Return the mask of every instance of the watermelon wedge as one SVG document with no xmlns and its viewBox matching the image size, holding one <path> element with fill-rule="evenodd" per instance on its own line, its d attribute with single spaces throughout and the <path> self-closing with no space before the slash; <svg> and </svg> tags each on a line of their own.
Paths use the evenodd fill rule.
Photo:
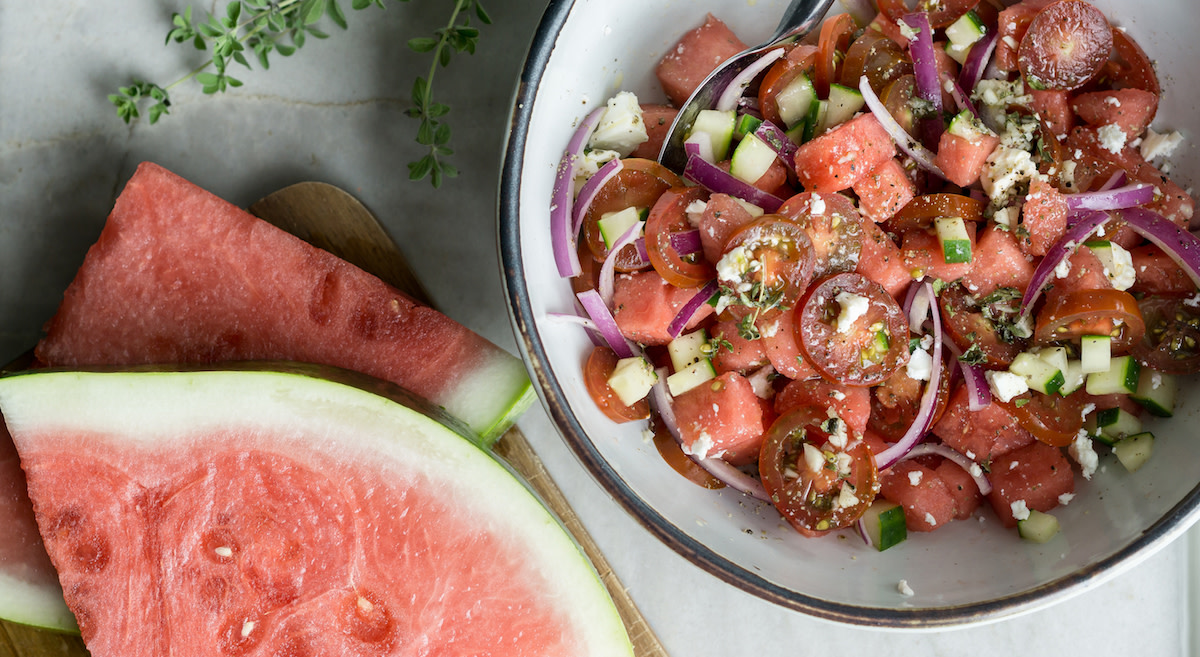
<svg viewBox="0 0 1200 657">
<path fill-rule="evenodd" d="M 291 360 L 333 365 L 389 380 L 433 402 L 466 423 L 490 445 L 536 398 L 522 362 L 443 314 L 417 303 L 373 276 L 289 234 L 152 163 L 141 164 L 121 193 L 96 244 L 91 248 L 35 352 L 43 363 L 56 367 L 249 360 Z"/>
<path fill-rule="evenodd" d="M 486 452 L 422 412 L 412 398 L 388 398 L 326 377 L 331 370 L 308 367 L 285 371 L 143 371 L 101 372 L 37 371 L 0 377 L 0 404 L 26 473 L 38 524 L 87 647 L 94 657 L 137 655 L 535 655 L 610 656 L 633 655 L 622 623 L 598 576 L 566 532 L 520 481 Z"/>
</svg>

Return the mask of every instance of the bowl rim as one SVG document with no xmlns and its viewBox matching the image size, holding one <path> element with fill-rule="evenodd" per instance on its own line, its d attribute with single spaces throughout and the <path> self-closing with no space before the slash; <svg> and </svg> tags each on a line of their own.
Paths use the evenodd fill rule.
<svg viewBox="0 0 1200 657">
<path fill-rule="evenodd" d="M 784 588 L 712 551 L 663 517 L 633 492 L 594 446 L 567 401 L 563 387 L 551 376 L 549 356 L 535 324 L 521 251 L 520 200 L 525 149 L 539 85 L 560 34 L 575 4 L 575 0 L 549 0 L 526 55 L 509 115 L 509 130 L 503 148 L 498 201 L 498 236 L 507 307 L 519 349 L 543 405 L 562 438 L 582 465 L 627 513 L 665 545 L 706 572 L 743 591 L 770 602 L 824 620 L 866 627 L 917 630 L 940 629 L 994 622 L 1043 608 L 1102 584 L 1144 560 L 1182 534 L 1200 517 L 1200 484 L 1134 540 L 1107 557 L 1074 572 L 1025 591 L 975 603 L 947 606 L 903 608 L 884 608 L 833 602 Z"/>
</svg>

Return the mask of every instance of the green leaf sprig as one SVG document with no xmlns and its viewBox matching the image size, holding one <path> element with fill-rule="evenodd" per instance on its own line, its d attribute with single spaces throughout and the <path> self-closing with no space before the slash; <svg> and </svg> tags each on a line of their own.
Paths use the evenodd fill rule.
<svg viewBox="0 0 1200 657">
<path fill-rule="evenodd" d="M 191 6 L 172 16 L 172 28 L 166 36 L 166 43 L 192 43 L 196 49 L 208 52 L 211 58 L 167 86 L 137 78 L 107 97 L 126 124 L 139 118 L 144 110 L 150 123 L 155 124 L 171 107 L 170 90 L 192 78 L 202 86 L 203 93 L 211 95 L 242 86 L 242 81 L 229 74 L 230 62 L 252 69 L 248 54 L 252 54 L 262 68 L 269 69 L 271 53 L 290 56 L 303 47 L 309 38 L 324 39 L 329 35 L 317 26 L 326 17 L 343 30 L 349 26 L 337 0 L 233 0 L 227 4 L 223 16 L 209 13 L 204 21 L 195 20 Z M 450 125 L 440 120 L 449 112 L 449 106 L 433 100 L 432 85 L 436 70 L 449 64 L 453 53 L 474 54 L 480 31 L 469 24 L 472 13 L 484 24 L 490 24 L 490 18 L 478 0 L 456 0 L 449 21 L 432 36 L 411 39 L 407 45 L 416 52 L 433 54 L 428 77 L 418 77 L 412 91 L 413 106 L 405 114 L 420 121 L 416 141 L 428 149 L 427 154 L 409 165 L 410 180 L 418 180 L 429 177 L 434 187 L 439 187 L 444 178 L 457 176 L 457 170 L 443 159 L 454 153 L 448 146 L 451 134 Z M 353 10 L 361 10 L 373 6 L 385 9 L 384 0 L 351 0 Z"/>
</svg>

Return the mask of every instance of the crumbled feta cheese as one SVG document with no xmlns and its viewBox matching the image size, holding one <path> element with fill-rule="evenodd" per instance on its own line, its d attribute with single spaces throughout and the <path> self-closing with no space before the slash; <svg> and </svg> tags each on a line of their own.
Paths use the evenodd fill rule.
<svg viewBox="0 0 1200 657">
<path fill-rule="evenodd" d="M 932 369 L 932 358 L 926 349 L 916 349 L 911 353 L 909 361 L 906 366 L 906 371 L 909 377 L 915 380 L 928 381 L 930 377 Z"/>
<path fill-rule="evenodd" d="M 1059 504 L 1065 506 L 1069 504 L 1073 499 L 1075 495 L 1072 493 L 1063 493 L 1058 496 L 1058 500 Z"/>
<path fill-rule="evenodd" d="M 1061 169 L 1058 175 L 1061 183 L 1065 188 L 1073 189 L 1075 185 L 1075 175 L 1078 163 L 1073 160 L 1066 160 L 1061 163 Z"/>
<path fill-rule="evenodd" d="M 1152 370 L 1150 379 L 1151 383 L 1151 389 L 1156 390 L 1161 387 L 1163 381 L 1161 372 L 1153 371 Z"/>
<path fill-rule="evenodd" d="M 687 454 L 694 456 L 698 459 L 703 460 L 709 457 L 714 445 L 713 439 L 707 431 L 701 430 L 698 436 L 691 444 L 685 443 L 682 446 L 682 450 Z M 722 455 L 723 451 L 718 454 L 712 454 L 713 457 L 718 457 Z"/>
<path fill-rule="evenodd" d="M 1134 284 L 1136 277 L 1136 273 L 1133 266 L 1131 254 L 1117 243 L 1110 243 L 1111 263 L 1108 258 L 1102 258 L 1103 272 L 1115 289 L 1124 291 L 1129 289 Z"/>
<path fill-rule="evenodd" d="M 1061 261 L 1056 266 L 1054 270 L 1055 277 L 1061 279 L 1065 278 L 1070 274 L 1071 266 L 1070 257 L 1063 257 Z"/>
<path fill-rule="evenodd" d="M 752 265 L 750 254 L 744 246 L 738 246 L 725 253 L 716 265 L 716 271 L 719 279 L 729 283 L 739 292 L 749 291 L 751 284 L 743 279 L 743 275 L 751 271 Z"/>
<path fill-rule="evenodd" d="M 616 151 L 623 157 L 627 156 L 641 144 L 647 141 L 648 137 L 642 115 L 642 111 L 637 98 L 633 93 L 623 90 L 608 100 L 607 105 L 589 141 L 589 146 L 594 149 L 598 148 Z"/>
<path fill-rule="evenodd" d="M 1016 187 L 1021 183 L 1029 181 L 1034 174 L 1038 173 L 1037 165 L 1028 151 L 999 145 L 988 157 L 981 173 L 981 183 L 986 193 L 993 201 L 1002 203 L 1016 194 Z"/>
<path fill-rule="evenodd" d="M 1147 128 L 1140 147 L 1140 153 L 1144 159 L 1148 161 L 1153 159 L 1169 157 L 1183 140 L 1183 136 L 1178 131 L 1162 134 L 1155 132 L 1152 128 Z"/>
<path fill-rule="evenodd" d="M 698 199 L 691 202 L 685 209 L 685 213 L 690 224 L 694 227 L 698 227 L 701 219 L 707 207 L 707 202 Z"/>
<path fill-rule="evenodd" d="M 1005 130 L 1000 134 L 1001 145 L 1011 148 L 1028 151 L 1032 150 L 1040 127 L 1040 123 L 1036 116 L 1011 113 L 1005 117 Z"/>
<path fill-rule="evenodd" d="M 1099 462 L 1098 456 L 1093 447 L 1092 440 L 1086 429 L 1080 429 L 1068 451 L 1071 455 L 1081 467 L 1081 472 L 1085 479 L 1090 480 L 1097 469 Z"/>
<path fill-rule="evenodd" d="M 980 101 L 985 105 L 1000 108 L 1005 108 L 1010 105 L 1027 105 L 1032 99 L 1031 95 L 1026 94 L 1023 83 L 1019 78 L 1011 82 L 1001 79 L 981 79 L 972 92 L 972 98 Z"/>
<path fill-rule="evenodd" d="M 830 408 L 831 417 L 830 421 L 827 425 L 831 425 L 829 433 L 828 443 L 833 446 L 839 448 L 845 448 L 848 442 L 847 424 L 835 415 Z"/>
<path fill-rule="evenodd" d="M 765 338 L 769 338 L 773 337 L 777 334 L 779 327 L 779 322 L 777 319 L 776 321 L 766 322 L 761 326 L 759 327 L 760 335 Z"/>
<path fill-rule="evenodd" d="M 989 370 L 984 373 L 993 395 L 1003 402 L 1007 403 L 1015 397 L 1028 391 L 1029 387 L 1025 379 L 1019 375 L 1003 370 Z"/>
<path fill-rule="evenodd" d="M 812 472 L 820 472 L 824 465 L 825 459 L 821 451 L 810 443 L 805 442 L 803 445 L 803 453 L 806 466 Z"/>
<path fill-rule="evenodd" d="M 1114 154 L 1118 153 L 1125 147 L 1127 138 L 1123 130 L 1118 126 L 1114 124 L 1107 124 L 1097 129 L 1097 136 L 1100 142 L 1101 147 Z"/>
<path fill-rule="evenodd" d="M 839 508 L 847 508 L 852 507 L 858 504 L 859 500 L 855 494 L 855 490 L 853 486 L 845 482 L 840 489 L 838 497 L 836 499 L 836 506 Z"/>
<path fill-rule="evenodd" d="M 979 464 L 975 463 L 971 463 L 968 469 L 968 473 L 973 477 L 980 477 L 983 473 L 982 468 Z"/>
<path fill-rule="evenodd" d="M 845 452 L 839 452 L 836 456 L 837 473 L 842 476 L 848 476 L 851 472 L 851 467 L 853 463 L 853 457 L 849 454 Z"/>
<path fill-rule="evenodd" d="M 865 297 L 842 290 L 835 298 L 840 307 L 840 311 L 837 318 L 836 333 L 845 333 L 849 332 L 855 321 L 867 313 L 869 306 L 869 300 Z"/>
<path fill-rule="evenodd" d="M 931 513 L 927 512 L 926 513 L 923 520 L 932 527 L 936 527 L 937 523 L 936 519 Z"/>
<path fill-rule="evenodd" d="M 908 472 L 908 478 L 910 482 L 910 485 L 915 486 L 919 485 L 923 475 L 923 470 L 913 470 Z"/>
<path fill-rule="evenodd" d="M 621 157 L 619 153 L 612 150 L 594 149 L 585 152 L 578 161 L 574 179 L 574 193 L 577 194 L 589 178 L 598 172 L 599 168 L 610 161 Z"/>
<path fill-rule="evenodd" d="M 830 395 L 835 399 L 840 400 L 838 401 L 844 400 L 846 396 L 845 393 L 840 390 L 833 390 Z"/>
<path fill-rule="evenodd" d="M 992 218 L 997 225 L 1005 227 L 1011 231 L 1017 227 L 1017 223 L 1020 211 L 1020 208 L 1016 206 L 1010 206 L 996 210 Z"/>
<path fill-rule="evenodd" d="M 911 597 L 915 594 L 914 590 L 910 587 L 906 579 L 900 579 L 897 585 L 897 589 L 900 594 L 906 597 Z"/>
<path fill-rule="evenodd" d="M 1011 503 L 1011 511 L 1014 518 L 1019 521 L 1028 519 L 1030 513 L 1026 503 L 1024 500 L 1018 500 Z"/>
<path fill-rule="evenodd" d="M 809 207 L 810 213 L 814 215 L 824 215 L 826 208 L 826 203 L 817 193 L 813 193 L 810 198 Z"/>
</svg>

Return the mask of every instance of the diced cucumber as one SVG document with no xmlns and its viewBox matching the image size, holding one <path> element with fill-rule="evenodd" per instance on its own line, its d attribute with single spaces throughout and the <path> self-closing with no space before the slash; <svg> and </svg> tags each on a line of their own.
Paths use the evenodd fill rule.
<svg viewBox="0 0 1200 657">
<path fill-rule="evenodd" d="M 635 207 L 628 207 L 623 210 L 603 214 L 597 223 L 604 242 L 607 248 L 611 249 L 614 243 L 627 231 L 641 220 L 641 211 Z"/>
<path fill-rule="evenodd" d="M 716 163 L 717 161 L 714 154 L 711 135 L 705 132 L 696 132 L 689 135 L 684 142 L 685 145 L 694 144 L 698 149 L 697 153 L 700 158 L 711 163 Z"/>
<path fill-rule="evenodd" d="M 793 127 L 808 116 L 812 106 L 817 100 L 817 95 L 814 87 L 809 77 L 805 73 L 801 73 L 776 95 L 776 101 L 781 119 L 784 123 L 785 128 Z"/>
<path fill-rule="evenodd" d="M 710 360 L 706 358 L 668 376 L 666 382 L 671 395 L 676 397 L 690 390 L 715 378 L 717 374 Z"/>
<path fill-rule="evenodd" d="M 753 134 L 764 121 L 760 118 L 747 114 L 742 114 L 737 117 L 734 132 L 734 137 L 740 140 L 749 134 Z"/>
<path fill-rule="evenodd" d="M 1142 423 L 1138 417 L 1120 408 L 1110 408 L 1097 411 L 1085 421 L 1085 429 L 1097 440 L 1104 444 L 1111 446 L 1127 436 L 1142 432 Z"/>
<path fill-rule="evenodd" d="M 718 110 L 701 110 L 697 115 L 690 130 L 689 135 L 701 132 L 708 134 L 712 142 L 714 161 L 726 160 L 732 140 L 735 126 L 736 116 L 733 110 L 724 111 Z"/>
<path fill-rule="evenodd" d="M 976 142 L 983 136 L 991 134 L 990 130 L 968 110 L 964 110 L 955 115 L 951 120 L 947 130 L 951 134 L 966 139 L 972 142 Z"/>
<path fill-rule="evenodd" d="M 710 356 L 706 351 L 709 338 L 706 330 L 702 328 L 689 333 L 681 335 L 668 343 L 667 348 L 672 364 L 673 371 L 681 371 L 701 360 Z"/>
<path fill-rule="evenodd" d="M 1054 394 L 1060 389 L 1065 381 L 1065 377 L 1062 371 L 1033 352 L 1021 352 L 1010 365 L 1009 371 L 1023 377 L 1030 388 L 1044 394 Z"/>
<path fill-rule="evenodd" d="M 751 184 L 755 183 L 767 171 L 777 158 L 777 152 L 755 135 L 751 134 L 742 139 L 734 150 L 731 160 L 730 173 L 738 179 Z"/>
<path fill-rule="evenodd" d="M 1153 434 L 1149 432 L 1142 432 L 1122 439 L 1113 446 L 1113 452 L 1124 467 L 1130 472 L 1134 472 L 1144 465 L 1152 453 L 1154 438 Z"/>
<path fill-rule="evenodd" d="M 1080 342 L 1081 348 L 1080 353 L 1081 371 L 1086 374 L 1106 371 L 1110 368 L 1111 352 L 1111 336 L 1081 336 Z"/>
<path fill-rule="evenodd" d="M 946 35 L 950 43 L 961 46 L 967 46 L 977 41 L 986 34 L 987 28 L 979 16 L 974 10 L 970 10 L 950 25 L 945 28 Z"/>
<path fill-rule="evenodd" d="M 948 264 L 971 262 L 972 255 L 970 238 L 966 230 L 964 220 L 960 217 L 940 217 L 935 220 L 935 228 L 942 247 L 944 261 Z"/>
<path fill-rule="evenodd" d="M 1069 364 L 1069 360 L 1066 348 L 1062 347 L 1049 347 L 1040 349 L 1036 352 L 1038 357 L 1045 361 L 1060 371 L 1064 373 L 1064 378 Z"/>
<path fill-rule="evenodd" d="M 947 42 L 944 47 L 946 54 L 961 65 L 965 63 L 968 57 L 973 44 L 964 45 L 960 46 L 951 42 Z"/>
<path fill-rule="evenodd" d="M 824 130 L 822 126 L 828 110 L 828 101 L 824 100 L 818 100 L 812 104 L 809 113 L 805 120 L 803 136 L 804 142 L 810 141 Z"/>
<path fill-rule="evenodd" d="M 1177 381 L 1174 376 L 1158 372 L 1149 368 L 1143 367 L 1140 372 L 1137 390 L 1130 396 L 1151 414 L 1160 417 L 1172 417 L 1177 395 Z"/>
<path fill-rule="evenodd" d="M 1086 374 L 1082 372 L 1080 361 L 1071 359 L 1067 363 L 1067 368 L 1063 371 L 1064 377 L 1064 382 L 1059 391 L 1059 395 L 1066 396 L 1073 393 L 1085 385 Z"/>
<path fill-rule="evenodd" d="M 868 535 L 877 550 L 883 551 L 905 540 L 907 536 L 906 521 L 901 505 L 879 498 L 863 514 L 862 519 Z"/>
<path fill-rule="evenodd" d="M 653 385 L 659 380 L 652 364 L 642 355 L 618 360 L 613 372 L 608 379 L 608 384 L 616 394 L 623 404 L 630 406 L 646 397 Z"/>
<path fill-rule="evenodd" d="M 1035 510 L 1030 510 L 1027 518 L 1017 522 L 1019 535 L 1024 539 L 1037 543 L 1046 543 L 1059 533 L 1060 527 L 1057 518 L 1053 515 Z"/>
<path fill-rule="evenodd" d="M 864 107 L 865 101 L 860 91 L 854 88 L 834 83 L 830 85 L 827 110 L 817 135 L 821 134 L 826 130 L 846 122 Z"/>
<path fill-rule="evenodd" d="M 1131 356 L 1126 355 L 1110 359 L 1108 371 L 1087 374 L 1085 388 L 1087 393 L 1093 395 L 1101 395 L 1118 393 L 1127 394 L 1136 392 L 1138 384 L 1140 367 L 1138 361 Z"/>
</svg>

